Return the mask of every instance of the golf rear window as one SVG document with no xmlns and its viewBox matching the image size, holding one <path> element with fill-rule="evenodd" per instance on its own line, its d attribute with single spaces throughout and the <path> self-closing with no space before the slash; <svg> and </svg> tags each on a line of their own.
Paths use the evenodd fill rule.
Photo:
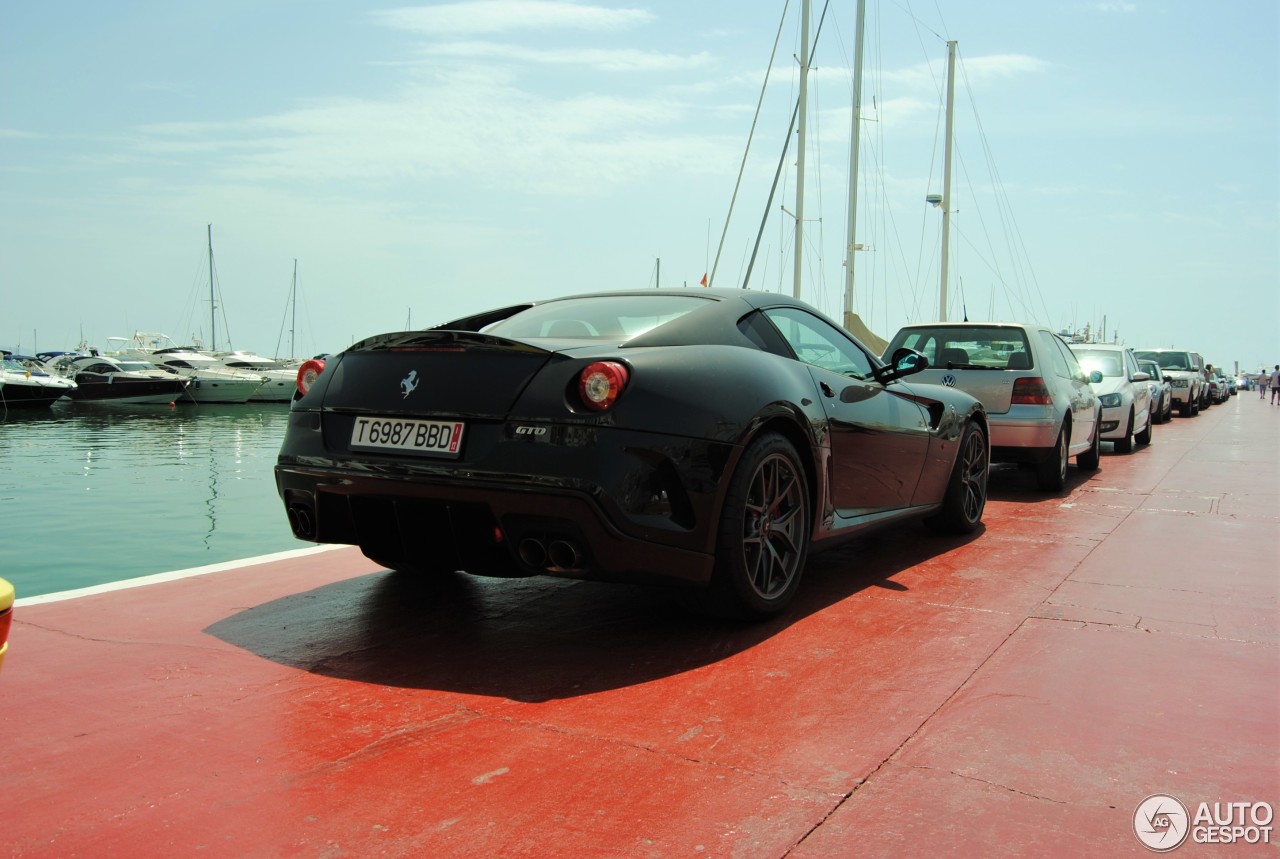
<svg viewBox="0 0 1280 859">
<path fill-rule="evenodd" d="M 1031 369 L 1032 363 L 1025 332 L 1019 328 L 976 326 L 945 326 L 941 325 L 901 330 L 885 353 L 892 354 L 893 350 L 904 346 L 919 352 L 928 358 L 931 366 L 940 367 L 949 365 L 1009 369 Z"/>
</svg>

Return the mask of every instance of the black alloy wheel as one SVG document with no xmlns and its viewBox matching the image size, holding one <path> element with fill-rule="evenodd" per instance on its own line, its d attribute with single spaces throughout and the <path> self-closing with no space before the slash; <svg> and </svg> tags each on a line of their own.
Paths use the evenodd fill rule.
<svg viewBox="0 0 1280 859">
<path fill-rule="evenodd" d="M 718 534 L 716 564 L 705 608 L 721 616 L 761 618 L 780 613 L 791 600 L 799 582 L 808 551 L 810 522 L 808 489 L 804 470 L 793 445 L 781 435 L 765 433 L 748 445 L 730 481 Z"/>
<path fill-rule="evenodd" d="M 988 445 L 986 435 L 978 425 L 969 422 L 965 427 L 942 506 L 938 513 L 924 520 L 927 525 L 935 530 L 951 533 L 969 533 L 976 529 L 982 518 L 987 498 L 989 471 Z"/>
</svg>

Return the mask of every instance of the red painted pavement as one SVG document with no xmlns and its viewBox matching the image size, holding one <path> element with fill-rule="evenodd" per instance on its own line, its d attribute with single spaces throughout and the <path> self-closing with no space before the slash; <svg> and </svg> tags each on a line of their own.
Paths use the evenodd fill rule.
<svg viewBox="0 0 1280 859">
<path fill-rule="evenodd" d="M 52 857 L 314 857 L 417 856 L 732 857 L 1146 855 L 1131 826 L 1134 809 L 1148 794 L 1172 793 L 1193 811 L 1199 802 L 1280 802 L 1280 409 L 1246 394 L 1192 418 L 1156 427 L 1152 446 L 1127 455 L 1106 454 L 1096 475 L 1071 474 L 1068 493 L 1046 497 L 1028 472 L 997 468 L 983 534 L 968 540 L 942 539 L 909 524 L 813 558 L 793 611 L 769 624 L 736 627 L 685 615 L 661 591 L 551 580 L 418 579 L 385 573 L 351 549 L 328 552 L 106 594 L 17 607 L 10 654 L 0 681 L 0 855 Z M 1186 843 L 1176 855 L 1276 854 L 1276 848 Z"/>
</svg>

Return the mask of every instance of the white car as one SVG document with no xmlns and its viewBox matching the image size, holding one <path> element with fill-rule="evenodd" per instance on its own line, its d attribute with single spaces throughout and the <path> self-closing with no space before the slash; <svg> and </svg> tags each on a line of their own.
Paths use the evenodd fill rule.
<svg viewBox="0 0 1280 859">
<path fill-rule="evenodd" d="M 1163 423 L 1171 420 L 1173 411 L 1173 396 L 1171 383 L 1169 379 L 1165 377 L 1159 366 L 1155 361 L 1139 359 L 1138 366 L 1140 370 L 1147 373 L 1150 378 L 1147 384 L 1152 393 L 1153 423 Z"/>
<path fill-rule="evenodd" d="M 1132 450 L 1135 442 L 1140 446 L 1150 444 L 1153 421 L 1151 390 L 1147 383 L 1151 377 L 1139 369 L 1133 350 L 1123 346 L 1108 344 L 1072 344 L 1070 348 L 1075 354 L 1086 373 L 1100 371 L 1103 381 L 1091 383 L 1103 407 L 1101 429 L 1101 439 L 1113 441 L 1116 452 L 1127 453 Z"/>
<path fill-rule="evenodd" d="M 1189 351 L 1170 349 L 1142 349 L 1134 351 L 1137 358 L 1156 361 L 1172 387 L 1175 408 L 1184 416 L 1196 416 L 1207 399 L 1205 392 L 1207 386 L 1201 372 L 1203 364 L 1198 354 Z"/>
</svg>

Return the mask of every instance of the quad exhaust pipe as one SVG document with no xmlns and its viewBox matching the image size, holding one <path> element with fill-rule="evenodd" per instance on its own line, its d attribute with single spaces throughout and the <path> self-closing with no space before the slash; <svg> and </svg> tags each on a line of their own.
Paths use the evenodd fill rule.
<svg viewBox="0 0 1280 859">
<path fill-rule="evenodd" d="M 555 571 L 577 571 L 584 568 L 584 552 L 571 540 L 559 538 L 548 541 L 539 538 L 527 537 L 520 542 L 517 551 L 520 560 L 527 566 L 538 570 Z"/>
<path fill-rule="evenodd" d="M 317 533 L 314 515 L 310 506 L 296 502 L 288 505 L 286 509 L 287 518 L 293 532 L 298 538 L 311 541 L 315 540 Z"/>
</svg>

